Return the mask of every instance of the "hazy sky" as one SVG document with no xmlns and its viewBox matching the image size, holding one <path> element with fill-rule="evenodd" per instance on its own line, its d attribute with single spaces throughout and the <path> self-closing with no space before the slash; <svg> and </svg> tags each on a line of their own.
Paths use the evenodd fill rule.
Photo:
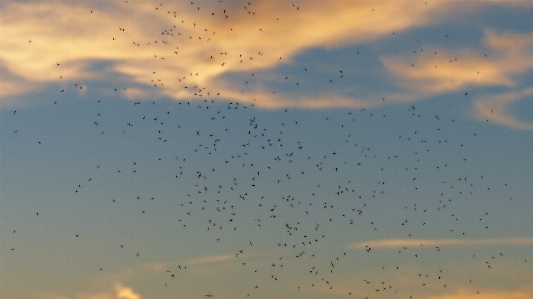
<svg viewBox="0 0 533 299">
<path fill-rule="evenodd" d="M 117 1 L 0 1 L 0 296 L 5 299 L 111 299 L 236 298 L 324 298 L 533 299 L 533 13 L 532 1 L 417 1 Z"/>
</svg>

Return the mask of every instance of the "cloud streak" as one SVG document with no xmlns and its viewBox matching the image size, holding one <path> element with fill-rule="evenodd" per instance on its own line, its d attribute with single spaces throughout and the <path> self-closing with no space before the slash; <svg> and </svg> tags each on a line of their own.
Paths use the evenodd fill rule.
<svg viewBox="0 0 533 299">
<path fill-rule="evenodd" d="M 403 87 L 410 91 L 415 98 L 420 99 L 436 94 L 467 91 L 482 87 L 503 87 L 510 91 L 496 95 L 491 95 L 482 90 L 473 102 L 474 110 L 473 114 L 476 119 L 484 121 L 489 120 L 495 123 L 516 129 L 533 130 L 533 124 L 517 119 L 508 109 L 510 104 L 531 95 L 531 88 L 521 90 L 519 80 L 522 75 L 533 70 L 533 34 L 522 34 L 507 32 L 500 33 L 493 30 L 486 30 L 484 41 L 491 55 L 483 55 L 482 52 L 465 49 L 457 51 L 435 48 L 431 52 L 420 55 L 413 60 L 406 57 L 397 56 L 383 57 L 382 62 L 391 73 L 395 74 L 398 81 Z"/>
<path fill-rule="evenodd" d="M 493 291 L 483 292 L 479 293 L 471 291 L 462 290 L 454 294 L 438 295 L 437 296 L 433 295 L 428 296 L 429 299 L 468 299 L 472 298 L 487 299 L 499 299 L 503 298 L 510 299 L 533 299 L 533 294 L 528 292 L 520 291 Z"/>
<path fill-rule="evenodd" d="M 406 57 L 395 56 L 383 58 L 383 63 L 391 72 L 395 74 L 403 85 L 422 94 L 436 92 L 440 93 L 445 92 L 462 90 L 469 87 L 478 86 L 495 86 L 514 87 L 517 83 L 515 77 L 533 69 L 533 34 L 501 33 L 489 29 L 485 33 L 484 43 L 489 48 L 490 56 L 484 55 L 483 52 L 466 49 L 451 51 L 446 49 L 434 48 L 429 52 L 417 56 L 413 62 Z"/>
<path fill-rule="evenodd" d="M 516 92 L 511 92 L 494 95 L 479 97 L 473 101 L 474 111 L 474 117 L 480 120 L 501 124 L 508 127 L 524 130 L 533 130 L 533 123 L 529 123 L 518 119 L 509 109 L 513 103 L 533 95 L 533 88 L 529 88 L 524 90 Z"/>
<path fill-rule="evenodd" d="M 227 255 L 221 255 L 209 256 L 191 259 L 186 261 L 185 263 L 189 265 L 194 265 L 212 263 L 222 262 L 230 260 L 234 258 L 236 256 L 229 254 L 225 254 Z"/>
<path fill-rule="evenodd" d="M 348 246 L 353 249 L 364 249 L 368 247 L 373 248 L 387 248 L 432 246 L 480 246 L 503 245 L 514 246 L 533 245 L 533 238 L 497 238 L 493 239 L 392 239 L 374 240 L 363 242 L 358 242 L 352 243 Z"/>
<path fill-rule="evenodd" d="M 137 293 L 131 288 L 126 286 L 121 282 L 115 282 L 113 289 L 97 292 L 89 292 L 79 293 L 72 296 L 68 296 L 60 294 L 46 293 L 34 293 L 34 292 L 27 294 L 35 298 L 52 299 L 65 299 L 69 298 L 82 299 L 142 299 L 142 296 Z"/>
</svg>

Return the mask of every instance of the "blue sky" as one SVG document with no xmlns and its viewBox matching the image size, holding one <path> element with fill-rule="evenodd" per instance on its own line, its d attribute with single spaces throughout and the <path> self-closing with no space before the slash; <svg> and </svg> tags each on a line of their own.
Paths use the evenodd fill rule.
<svg viewBox="0 0 533 299">
<path fill-rule="evenodd" d="M 528 1 L 218 1 L 128 1 L 62 2 L 2 1 L 0 56 L 0 195 L 2 203 L 0 229 L 1 297 L 28 299 L 80 299 L 225 298 L 417 298 L 450 299 L 533 298 L 533 221 L 533 168 L 533 37 L 532 4 Z"/>
</svg>

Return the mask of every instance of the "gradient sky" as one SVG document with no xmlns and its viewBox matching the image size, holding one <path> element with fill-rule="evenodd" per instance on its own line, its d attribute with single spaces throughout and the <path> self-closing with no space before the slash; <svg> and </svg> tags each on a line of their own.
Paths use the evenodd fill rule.
<svg viewBox="0 0 533 299">
<path fill-rule="evenodd" d="M 0 1 L 0 297 L 22 299 L 107 299 L 238 298 L 324 298 L 533 299 L 533 18 L 533 1 L 417 1 L 117 1 Z"/>
</svg>

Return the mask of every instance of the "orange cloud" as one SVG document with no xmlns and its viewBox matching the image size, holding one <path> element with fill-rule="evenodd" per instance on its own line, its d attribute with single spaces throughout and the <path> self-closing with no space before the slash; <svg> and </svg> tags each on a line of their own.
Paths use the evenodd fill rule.
<svg viewBox="0 0 533 299">
<path fill-rule="evenodd" d="M 349 247 L 355 249 L 363 249 L 367 247 L 374 248 L 395 248 L 405 246 L 405 247 L 424 246 L 478 246 L 501 245 L 517 246 L 518 245 L 533 245 L 533 238 L 498 238 L 494 239 L 394 239 L 374 240 L 363 242 L 350 243 Z"/>
<path fill-rule="evenodd" d="M 225 255 L 208 256 L 192 259 L 185 262 L 185 263 L 189 265 L 210 263 L 227 261 L 232 259 L 236 256 L 229 254 Z"/>
<path fill-rule="evenodd" d="M 322 93 L 316 95 L 302 89 L 295 95 L 279 90 L 268 90 L 261 84 L 250 86 L 244 93 L 240 84 L 228 79 L 226 75 L 273 71 L 277 67 L 293 63 L 296 56 L 311 48 L 337 48 L 348 45 L 363 44 L 390 37 L 392 32 L 399 32 L 444 21 L 447 17 L 461 13 L 464 9 L 477 10 L 488 3 L 500 5 L 531 6 L 531 1 L 506 1 L 486 0 L 468 4 L 439 0 L 417 4 L 407 1 L 323 1 L 301 2 L 301 7 L 283 2 L 273 6 L 270 1 L 262 0 L 249 5 L 245 2 L 220 5 L 216 2 L 202 3 L 200 9 L 185 2 L 159 5 L 135 1 L 111 3 L 64 2 L 7 3 L 2 6 L 2 42 L 0 46 L 0 63 L 2 72 L 0 94 L 2 104 L 16 105 L 15 96 L 38 90 L 48 85 L 66 86 L 91 80 L 115 84 L 115 88 L 127 99 L 155 98 L 165 96 L 176 100 L 207 99 L 217 98 L 244 103 L 267 109 L 290 107 L 317 109 L 336 107 L 371 107 L 379 105 L 384 91 L 375 90 L 368 93 L 349 96 L 325 86 Z M 420 55 L 414 61 L 398 56 L 381 57 L 381 61 L 406 89 L 387 92 L 392 94 L 387 101 L 416 101 L 437 93 L 453 92 L 473 86 L 499 86 L 514 88 L 517 83 L 516 76 L 533 69 L 532 45 L 533 35 L 486 31 L 485 44 L 495 53 L 488 58 L 470 48 L 457 51 L 438 49 L 438 55 Z M 503 125 L 512 124 L 512 120 L 500 120 Z M 272 81 L 272 76 L 256 79 Z"/>
<path fill-rule="evenodd" d="M 485 33 L 485 44 L 494 52 L 487 57 L 481 52 L 469 49 L 453 52 L 443 49 L 436 48 L 419 56 L 413 61 L 409 62 L 407 58 L 395 57 L 384 57 L 382 60 L 384 64 L 405 86 L 422 94 L 437 92 L 457 91 L 472 86 L 497 86 L 514 87 L 516 83 L 513 77 L 533 69 L 533 34 L 499 33 L 490 30 Z"/>
<path fill-rule="evenodd" d="M 469 299 L 473 298 L 484 299 L 503 299 L 501 298 L 510 299 L 533 299 L 533 293 L 530 293 L 522 291 L 482 291 L 478 293 L 471 291 L 462 290 L 454 294 L 440 295 L 434 296 L 436 295 L 431 295 L 427 298 L 432 299 Z"/>
<path fill-rule="evenodd" d="M 142 297 L 138 294 L 133 291 L 133 289 L 126 287 L 120 283 L 116 283 L 115 286 L 116 293 L 116 298 L 121 299 L 141 299 Z"/>
<path fill-rule="evenodd" d="M 533 33 L 520 33 L 506 32 L 500 33 L 493 30 L 488 30 L 485 34 L 485 43 L 494 50 L 495 54 L 494 63 L 502 73 L 515 75 L 527 72 L 533 69 Z"/>
<path fill-rule="evenodd" d="M 236 4 L 228 10 L 228 19 L 222 16 L 222 8 L 211 2 L 197 11 L 184 2 L 163 5 L 156 10 L 154 5 L 142 2 L 108 3 L 93 7 L 84 2 L 34 3 L 6 3 L 2 9 L 2 38 L 0 60 L 7 72 L 21 79 L 4 82 L 3 97 L 28 92 L 28 87 L 37 88 L 36 83 L 57 84 L 97 79 L 104 80 L 121 75 L 126 79 L 125 85 L 140 84 L 152 88 L 151 93 L 166 95 L 178 100 L 194 98 L 193 92 L 184 89 L 185 85 L 205 97 L 208 92 L 220 94 L 230 100 L 235 86 L 214 79 L 232 72 L 255 71 L 289 63 L 294 55 L 312 47 L 330 48 L 376 40 L 395 31 L 400 31 L 432 22 L 443 1 L 434 1 L 429 5 L 415 5 L 402 1 L 326 1 L 302 3 L 302 7 L 294 7 L 288 3 L 273 5 L 268 1 L 258 1 L 246 9 Z M 307 106 L 329 107 L 336 104 L 319 104 L 315 101 L 305 101 L 294 106 Z M 271 97 L 267 107 L 281 107 L 288 104 Z M 107 63 L 102 69 L 93 67 L 98 60 Z M 137 91 L 127 94 L 130 98 L 144 93 Z M 263 106 L 261 98 L 255 106 Z M 255 90 L 260 96 L 261 90 Z"/>
<path fill-rule="evenodd" d="M 142 296 L 138 294 L 131 288 L 125 286 L 120 282 L 116 282 L 113 290 L 102 291 L 98 292 L 82 293 L 75 294 L 74 296 L 67 296 L 59 294 L 45 293 L 28 293 L 33 297 L 45 299 L 65 299 L 69 298 L 82 299 L 142 299 Z"/>
<path fill-rule="evenodd" d="M 519 89 L 517 77 L 533 70 L 533 34 L 499 33 L 490 30 L 485 32 L 485 43 L 491 50 L 487 58 L 481 53 L 470 49 L 453 52 L 443 49 L 436 49 L 418 56 L 413 62 L 404 57 L 383 57 L 382 61 L 389 71 L 394 74 L 399 82 L 417 99 L 423 98 L 435 93 L 439 93 L 463 91 L 482 86 L 501 86 L 513 90 Z M 533 129 L 533 124 L 518 120 L 507 109 L 510 104 L 531 94 L 531 89 L 526 89 L 522 91 L 512 91 L 494 96 L 490 95 L 479 96 L 474 102 L 474 117 L 481 120 L 487 120 L 516 129 Z"/>
<path fill-rule="evenodd" d="M 518 92 L 511 92 L 489 96 L 479 97 L 473 102 L 474 108 L 474 117 L 483 121 L 487 120 L 491 122 L 501 124 L 512 128 L 526 130 L 533 130 L 533 123 L 530 123 L 519 120 L 509 111 L 509 107 L 512 103 L 523 99 L 529 96 L 533 95 L 533 88 L 529 88 Z"/>
<path fill-rule="evenodd" d="M 412 64 L 398 58 L 387 57 L 383 58 L 384 65 L 394 74 L 401 79 L 401 83 L 409 88 L 421 94 L 440 93 L 452 91 L 457 91 L 473 85 L 482 86 L 503 86 L 512 87 L 514 83 L 511 77 L 503 72 L 492 62 L 486 59 L 481 58 L 483 55 L 472 53 L 466 51 L 456 54 L 450 53 L 443 49 L 437 49 L 429 55 L 419 56 Z M 430 55 L 438 52 L 438 55 Z"/>
</svg>

